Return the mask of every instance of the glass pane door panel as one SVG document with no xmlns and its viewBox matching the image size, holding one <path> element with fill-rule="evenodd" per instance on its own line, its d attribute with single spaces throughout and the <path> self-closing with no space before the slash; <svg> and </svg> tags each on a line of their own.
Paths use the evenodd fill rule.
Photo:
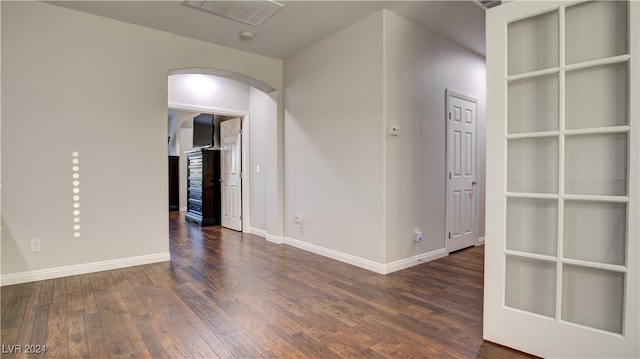
<svg viewBox="0 0 640 359">
<path fill-rule="evenodd" d="M 545 137 L 543 138 L 517 139 L 508 140 L 507 151 L 507 191 L 512 192 L 537 193 L 558 193 L 558 137 Z"/>
<path fill-rule="evenodd" d="M 518 251 L 555 256 L 557 251 L 558 209 L 557 200 L 518 198 L 508 198 L 507 203 L 507 224 L 506 243 L 507 249 Z"/>
<path fill-rule="evenodd" d="M 566 136 L 565 181 L 565 188 L 567 193 L 573 194 L 596 195 L 610 195 L 625 196 L 627 192 L 627 133 L 615 133 L 613 134 L 602 134 L 571 136 Z"/>
<path fill-rule="evenodd" d="M 508 74 L 511 75 L 529 72 L 558 66 L 558 37 L 559 20 L 558 11 L 552 12 L 517 21 L 508 24 L 507 32 L 508 42 Z"/>
<path fill-rule="evenodd" d="M 627 54 L 628 50 L 628 16 L 627 11 L 628 5 L 626 1 L 595 1 L 568 7 L 566 11 L 566 62 L 570 64 L 620 55 Z"/>
<path fill-rule="evenodd" d="M 555 316 L 556 269 L 556 265 L 553 263 L 532 259 L 514 256 L 506 256 L 505 301 L 505 305 L 514 308 L 551 317 Z"/>
<path fill-rule="evenodd" d="M 622 273 L 572 265 L 564 265 L 563 274 L 561 318 L 566 321 L 615 333 L 622 333 L 624 306 L 624 274 Z"/>
<path fill-rule="evenodd" d="M 607 358 L 620 357 L 638 358 L 640 325 L 637 320 L 640 309 L 640 275 L 638 262 L 640 221 L 638 213 L 640 152 L 636 140 L 640 139 L 638 111 L 640 70 L 640 26 L 640 4 L 639 0 L 533 1 L 504 1 L 501 6 L 487 11 L 487 94 L 487 113 L 496 119 L 487 123 L 487 136 L 494 142 L 487 150 L 487 198 L 487 235 L 495 239 L 495 245 L 487 247 L 485 266 L 484 338 L 543 357 Z"/>
<path fill-rule="evenodd" d="M 559 111 L 558 100 L 558 74 L 550 75 L 514 81 L 508 84 L 508 117 L 507 129 L 510 134 L 517 133 L 538 132 L 558 130 L 558 115 Z"/>
<path fill-rule="evenodd" d="M 627 205 L 623 203 L 614 203 L 579 201 L 566 201 L 564 208 L 564 232 L 563 253 L 564 257 L 594 262 L 621 265 L 625 265 L 627 216 Z"/>
<path fill-rule="evenodd" d="M 625 62 L 616 64 L 583 69 L 566 73 L 566 129 L 572 129 L 592 128 L 624 125 L 628 125 L 628 64 Z"/>
</svg>

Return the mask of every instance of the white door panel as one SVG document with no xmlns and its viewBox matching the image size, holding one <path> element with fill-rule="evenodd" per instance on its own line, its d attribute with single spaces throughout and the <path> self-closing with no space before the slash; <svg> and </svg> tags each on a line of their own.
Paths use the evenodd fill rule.
<svg viewBox="0 0 640 359">
<path fill-rule="evenodd" d="M 447 126 L 448 136 L 447 145 L 448 167 L 449 171 L 447 189 L 447 221 L 448 225 L 447 244 L 447 250 L 450 252 L 474 245 L 476 241 L 475 234 L 476 202 L 474 190 L 476 179 L 475 137 L 476 125 L 476 102 L 464 96 L 447 91 Z"/>
<path fill-rule="evenodd" d="M 241 219 L 242 209 L 241 205 L 242 201 L 241 193 L 241 147 L 241 118 L 234 118 L 220 123 L 221 151 L 221 204 L 222 217 L 221 222 L 222 226 L 239 231 L 242 231 L 242 223 Z"/>
</svg>

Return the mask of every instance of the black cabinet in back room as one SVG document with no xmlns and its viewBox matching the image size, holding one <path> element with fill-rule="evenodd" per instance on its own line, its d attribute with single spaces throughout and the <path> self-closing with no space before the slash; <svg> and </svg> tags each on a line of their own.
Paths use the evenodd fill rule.
<svg viewBox="0 0 640 359">
<path fill-rule="evenodd" d="M 188 206 L 185 219 L 197 223 L 201 226 L 219 225 L 221 220 L 220 160 L 220 151 L 209 149 L 195 149 L 197 150 L 186 151 L 188 172 L 187 175 L 187 194 Z"/>
<path fill-rule="evenodd" d="M 168 163 L 169 169 L 169 211 L 178 211 L 179 209 L 179 156 L 168 156 L 169 161 Z"/>
</svg>

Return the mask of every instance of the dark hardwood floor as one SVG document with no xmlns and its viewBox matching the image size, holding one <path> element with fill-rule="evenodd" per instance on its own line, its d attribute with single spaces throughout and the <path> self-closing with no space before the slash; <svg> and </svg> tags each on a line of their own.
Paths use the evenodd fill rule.
<svg viewBox="0 0 640 359">
<path fill-rule="evenodd" d="M 181 213 L 173 212 L 170 216 L 171 262 L 155 264 L 3 287 L 1 291 L 1 332 L 2 354 L 4 358 L 45 357 L 60 358 L 423 358 L 521 358 L 529 356 L 482 340 L 483 247 L 467 249 L 438 260 L 384 276 L 284 245 L 275 245 L 258 236 L 243 234 L 217 227 L 200 228 L 184 221 Z M 25 354 L 28 345 L 46 345 L 46 355 Z M 8 354 L 16 349 L 19 344 L 21 354 Z"/>
</svg>

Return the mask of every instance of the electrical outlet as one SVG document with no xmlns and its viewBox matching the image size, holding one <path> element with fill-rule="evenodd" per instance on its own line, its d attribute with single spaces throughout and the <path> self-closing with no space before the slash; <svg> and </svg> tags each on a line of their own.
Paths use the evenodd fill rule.
<svg viewBox="0 0 640 359">
<path fill-rule="evenodd" d="M 414 241 L 419 243 L 420 242 L 422 241 L 422 231 L 418 229 L 415 229 L 414 232 Z"/>
<path fill-rule="evenodd" d="M 41 240 L 39 239 L 32 239 L 30 243 L 31 247 L 31 253 L 41 252 Z"/>
</svg>

